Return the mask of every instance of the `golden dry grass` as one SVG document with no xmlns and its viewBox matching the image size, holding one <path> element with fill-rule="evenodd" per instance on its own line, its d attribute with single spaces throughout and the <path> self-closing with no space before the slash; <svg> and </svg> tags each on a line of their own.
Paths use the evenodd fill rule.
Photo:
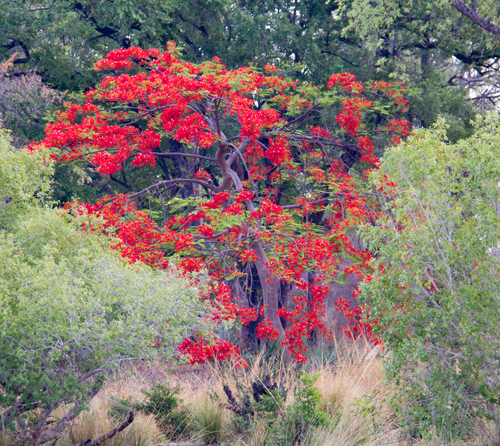
<svg viewBox="0 0 500 446">
<path fill-rule="evenodd" d="M 109 385 L 91 402 L 90 410 L 83 413 L 75 420 L 68 431 L 66 440 L 71 444 L 78 444 L 101 436 L 120 424 L 120 420 L 116 420 L 108 413 L 112 404 L 121 399 L 143 400 L 144 396 L 140 391 L 142 387 L 142 380 L 129 378 Z M 164 441 L 165 437 L 160 430 L 154 416 L 137 413 L 134 422 L 124 430 L 105 442 L 105 446 L 154 446 Z M 127 409 L 124 407 L 125 414 Z"/>
<path fill-rule="evenodd" d="M 387 403 L 391 396 L 391 389 L 385 384 L 379 350 L 365 342 L 359 341 L 326 347 L 326 352 L 332 357 L 326 360 L 322 355 L 315 355 L 305 367 L 311 375 L 320 374 L 314 385 L 321 395 L 318 408 L 329 415 L 329 423 L 317 426 L 313 423 L 305 427 L 300 437 L 300 443 L 274 442 L 273 419 L 255 416 L 245 419 L 224 407 L 227 399 L 223 389 L 224 384 L 229 386 L 235 395 L 241 395 L 241 388 L 251 389 L 251 382 L 260 382 L 268 373 L 287 390 L 285 401 L 279 401 L 279 407 L 275 415 L 276 420 L 281 416 L 282 424 L 278 426 L 282 430 L 291 432 L 303 429 L 283 416 L 295 403 L 295 389 L 300 385 L 300 375 L 293 364 L 287 366 L 281 358 L 268 357 L 262 353 L 252 360 L 250 367 L 246 370 L 233 368 L 226 363 L 200 366 L 178 365 L 164 365 L 147 368 L 142 364 L 136 364 L 126 377 L 118 377 L 107 385 L 92 402 L 89 411 L 81 414 L 57 444 L 62 445 L 77 444 L 104 434 L 119 425 L 120 421 L 110 416 L 109 408 L 119 400 L 142 401 L 146 397 L 141 390 L 147 390 L 158 383 L 179 386 L 181 390 L 178 396 L 189 413 L 188 425 L 184 434 L 176 438 L 168 432 L 162 432 L 154 416 L 136 413 L 135 422 L 107 442 L 103 446 L 153 446 L 173 444 L 222 444 L 236 446 L 294 445 L 309 446 L 382 446 L 387 445 L 410 446 L 445 446 L 436 436 L 428 442 L 406 439 Z M 478 440 L 472 439 L 452 446 L 477 446 L 485 444 Z M 0 431 L 0 446 L 10 446 L 11 440 L 4 441 Z M 122 407 L 125 414 L 128 407 Z"/>
<path fill-rule="evenodd" d="M 266 375 L 274 371 L 274 381 L 279 380 L 287 391 L 287 397 L 278 411 L 282 414 L 294 404 L 294 390 L 299 383 L 299 376 L 293 365 L 286 367 L 283 360 L 259 357 L 246 370 L 230 368 L 227 364 L 214 364 L 194 367 L 188 366 L 141 368 L 138 364 L 133 375 L 111 383 L 93 400 L 90 411 L 83 414 L 76 420 L 67 438 L 69 443 L 81 442 L 105 433 L 118 424 L 108 416 L 108 410 L 113 401 L 128 399 L 139 401 L 145 399 L 141 389 L 148 389 L 157 382 L 181 387 L 179 397 L 190 411 L 189 440 L 195 444 L 221 444 L 263 446 L 269 443 L 269 420 L 256 417 L 248 421 L 242 431 L 242 419 L 221 405 L 227 401 L 223 388 L 224 384 L 228 385 L 236 395 L 241 386 L 250 388 L 252 382 L 258 382 Z M 357 446 L 410 445 L 397 425 L 395 417 L 385 401 L 390 398 L 390 391 L 384 383 L 382 365 L 378 349 L 363 342 L 333 345 L 336 361 L 326 362 L 312 360 L 307 367 L 311 374 L 321 374 L 314 385 L 321 395 L 319 409 L 329 414 L 331 421 L 326 427 L 309 427 L 300 444 L 304 446 Z M 160 430 L 154 417 L 138 414 L 133 424 L 104 445 L 109 446 L 154 446 L 171 441 Z M 428 443 L 413 441 L 412 446 L 437 446 L 441 444 L 437 439 Z M 285 424 L 284 429 L 297 428 Z M 282 370 L 277 376 L 276 370 Z M 368 411 L 366 403 L 370 403 Z"/>
</svg>

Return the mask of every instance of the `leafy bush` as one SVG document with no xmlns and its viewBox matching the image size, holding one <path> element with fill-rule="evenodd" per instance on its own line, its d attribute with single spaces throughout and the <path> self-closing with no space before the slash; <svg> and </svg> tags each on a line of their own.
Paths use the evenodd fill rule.
<svg viewBox="0 0 500 446">
<path fill-rule="evenodd" d="M 109 372 L 125 366 L 130 360 L 141 358 L 148 360 L 171 354 L 204 309 L 199 302 L 197 290 L 173 271 L 158 271 L 141 264 L 127 265 L 116 252 L 110 250 L 102 235 L 85 233 L 62 212 L 38 207 L 32 195 L 45 188 L 43 167 L 29 171 L 41 161 L 26 154 L 13 152 L 0 137 L 0 159 L 6 160 L 10 168 L 0 165 L 0 220 L 9 231 L 0 229 L 0 387 L 0 408 L 4 409 L 2 418 L 7 429 L 16 432 L 20 442 L 29 440 L 41 444 L 55 440 L 101 388 Z M 53 411 L 65 405 L 65 414 L 54 422 L 49 419 Z"/>
<path fill-rule="evenodd" d="M 329 425 L 329 418 L 327 414 L 319 409 L 321 395 L 314 385 L 320 374 L 312 375 L 304 372 L 299 379 L 292 395 L 290 390 L 283 385 L 283 380 L 279 383 L 273 383 L 268 374 L 263 380 L 252 383 L 252 390 L 244 391 L 243 386 L 239 386 L 238 398 L 234 397 L 228 387 L 224 388 L 229 402 L 225 407 L 235 412 L 241 417 L 238 424 L 242 433 L 257 429 L 265 431 L 265 444 L 272 445 L 286 445 L 301 444 L 308 432 L 314 427 L 325 426 Z M 291 400 L 287 405 L 287 399 Z"/>
<path fill-rule="evenodd" d="M 50 187 L 49 179 L 53 168 L 42 163 L 41 155 L 20 152 L 12 147 L 12 137 L 10 132 L 0 129 L 0 230 L 11 230 L 14 223 L 20 220 L 21 216 L 38 204 L 48 192 Z"/>
<path fill-rule="evenodd" d="M 179 435 L 185 432 L 188 425 L 189 417 L 189 413 L 187 409 L 179 407 L 182 401 L 177 397 L 181 390 L 180 387 L 171 387 L 165 384 L 157 384 L 148 391 L 142 390 L 146 397 L 145 403 L 137 403 L 133 406 L 138 410 L 146 414 L 154 414 L 162 429 L 174 435 Z"/>
<path fill-rule="evenodd" d="M 136 409 L 136 405 L 137 403 L 132 400 L 129 396 L 128 398 L 123 398 L 116 400 L 110 404 L 107 412 L 107 416 L 113 420 L 122 421 L 126 418 L 131 410 Z"/>
<path fill-rule="evenodd" d="M 371 306 L 369 317 L 371 322 L 378 321 L 375 332 L 384 338 L 387 347 L 386 366 L 388 377 L 399 385 L 394 401 L 411 435 L 426 435 L 431 431 L 438 432 L 449 441 L 482 424 L 484 433 L 491 438 L 500 438 L 500 431 L 489 433 L 490 419 L 495 421 L 500 430 L 499 398 L 500 386 L 500 274 L 500 119 L 492 117 L 476 121 L 476 135 L 452 145 L 446 140 L 446 126 L 441 122 L 434 129 L 417 131 L 407 142 L 387 151 L 380 170 L 372 176 L 377 187 L 386 189 L 380 200 L 385 210 L 375 226 L 365 227 L 363 231 L 376 255 L 373 265 L 375 272 L 362 286 L 361 299 Z"/>
<path fill-rule="evenodd" d="M 319 404 L 321 399 L 321 395 L 318 390 L 313 387 L 315 382 L 319 377 L 319 373 L 313 376 L 304 371 L 295 389 L 293 403 L 286 407 L 284 411 L 272 420 L 268 437 L 268 444 L 285 446 L 287 445 L 302 444 L 313 427 L 327 426 L 330 420 L 327 414 L 319 409 Z"/>
</svg>

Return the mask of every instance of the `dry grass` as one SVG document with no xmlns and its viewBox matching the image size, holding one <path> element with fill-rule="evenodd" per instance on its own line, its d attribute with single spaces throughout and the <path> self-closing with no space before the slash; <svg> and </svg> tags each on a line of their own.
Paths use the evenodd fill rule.
<svg viewBox="0 0 500 446">
<path fill-rule="evenodd" d="M 196 440 L 200 440 L 208 444 L 216 443 L 217 444 L 230 440 L 234 431 L 234 418 L 233 413 L 224 408 L 215 400 L 206 394 L 199 394 L 195 400 L 191 400 L 192 414 L 193 415 L 192 426 Z"/>
<path fill-rule="evenodd" d="M 392 395 L 384 383 L 382 365 L 378 350 L 365 343 L 352 343 L 342 346 L 335 345 L 329 350 L 335 360 L 313 359 L 306 365 L 310 374 L 321 374 L 314 385 L 321 395 L 318 408 L 328 414 L 328 422 L 319 425 L 311 424 L 302 426 L 284 415 L 294 406 L 294 390 L 300 385 L 299 374 L 293 365 L 287 367 L 283 360 L 264 357 L 263 353 L 254 360 L 247 370 L 230 368 L 227 363 L 193 367 L 189 366 L 159 366 L 146 369 L 138 365 L 131 376 L 113 381 L 93 400 L 89 411 L 81 414 L 58 444 L 62 445 L 75 444 L 100 436 L 120 424 L 120 420 L 112 419 L 108 410 L 117 400 L 143 401 L 145 395 L 140 391 L 149 389 L 155 384 L 164 383 L 181 388 L 180 398 L 190 414 L 188 426 L 180 444 L 223 444 L 237 446 L 295 446 L 382 446 L 386 445 L 415 446 L 445 446 L 436 436 L 430 441 L 407 440 L 397 425 L 395 417 L 385 402 Z M 222 387 L 228 384 L 236 396 L 242 388 L 251 389 L 251 383 L 261 381 L 268 373 L 287 390 L 286 401 L 279 401 L 279 407 L 275 414 L 242 418 L 221 405 L 228 401 Z M 106 442 L 103 446 L 158 446 L 176 440 L 167 433 L 162 433 L 154 416 L 137 413 L 135 421 L 122 432 Z M 454 446 L 478 446 L 484 444 L 477 440 L 454 444 Z M 10 446 L 10 440 L 4 441 L 0 432 L 0 446 Z M 285 438 L 294 438 L 294 432 L 300 433 L 300 443 Z M 276 437 L 276 428 L 280 430 Z"/>
<path fill-rule="evenodd" d="M 378 356 L 379 351 L 378 347 L 373 347 L 369 345 L 362 345 L 353 343 L 349 351 L 345 352 L 338 351 L 338 359 L 334 367 L 325 366 L 319 365 L 314 368 L 316 372 L 320 373 L 320 377 L 316 383 L 316 387 L 323 396 L 320 407 L 324 411 L 329 412 L 332 407 L 341 407 L 345 408 L 351 404 L 356 398 L 360 398 L 375 391 L 381 394 L 385 392 L 383 372 L 381 360 Z"/>
<path fill-rule="evenodd" d="M 114 419 L 108 412 L 111 406 L 118 400 L 128 399 L 140 401 L 145 397 L 140 390 L 145 387 L 144 379 L 130 377 L 124 380 L 120 380 L 110 384 L 92 401 L 89 411 L 83 413 L 73 422 L 62 444 L 78 444 L 84 442 L 88 439 L 94 439 L 108 432 L 120 424 L 121 420 Z M 104 446 L 155 446 L 164 441 L 165 437 L 160 430 L 154 416 L 137 413 L 134 422 L 124 430 L 106 442 Z M 124 412 L 128 409 L 123 406 Z"/>
<path fill-rule="evenodd" d="M 314 385 L 322 395 L 318 408 L 332 415 L 331 428 L 312 429 L 306 435 L 308 445 L 379 445 L 400 444 L 401 432 L 395 428 L 394 416 L 389 409 L 382 401 L 387 392 L 383 383 L 382 365 L 377 350 L 367 344 L 353 343 L 346 346 L 335 346 L 337 359 L 332 366 L 313 363 L 309 365 L 310 372 L 321 374 Z M 222 386 L 226 383 L 236 395 L 240 385 L 250 388 L 250 383 L 262 381 L 265 376 L 274 372 L 274 381 L 279 381 L 287 391 L 287 397 L 281 408 L 281 414 L 294 405 L 294 389 L 300 384 L 294 365 L 287 367 L 282 359 L 271 361 L 263 359 L 261 354 L 247 370 L 231 369 L 224 365 L 215 364 L 212 368 L 193 375 L 187 381 L 185 375 L 179 379 L 170 377 L 171 381 L 182 386 L 182 399 L 191 402 L 193 412 L 200 413 L 209 404 L 213 405 L 213 400 L 207 401 L 206 395 L 212 394 L 221 401 L 226 401 Z M 234 432 L 233 440 L 236 444 L 257 446 L 266 444 L 269 426 L 265 419 L 253 419 L 243 437 Z M 356 399 L 361 400 L 364 396 L 370 394 L 374 395 L 374 415 L 363 413 L 356 404 Z M 224 434 L 224 438 L 230 439 L 230 432 Z M 290 424 L 283 429 L 294 429 Z M 280 374 L 276 376 L 276 370 L 281 370 Z M 226 426 L 233 427 L 229 421 Z M 217 412 L 222 410 L 217 406 Z M 228 414 L 232 413 L 222 408 Z"/>
<path fill-rule="evenodd" d="M 180 399 L 189 410 L 191 417 L 188 427 L 190 438 L 195 444 L 203 443 L 260 446 L 285 443 L 269 443 L 270 428 L 269 419 L 255 417 L 243 423 L 242 418 L 220 405 L 227 402 L 222 385 L 227 384 L 236 394 L 241 387 L 250 388 L 252 382 L 257 382 L 274 371 L 274 379 L 279 380 L 288 391 L 286 400 L 281 406 L 277 414 L 284 414 L 294 403 L 294 390 L 299 384 L 298 375 L 293 366 L 286 367 L 284 361 L 264 359 L 261 355 L 247 370 L 232 369 L 226 364 L 206 365 L 202 367 L 179 366 L 170 369 L 165 366 L 144 370 L 138 369 L 136 376 L 113 382 L 92 402 L 91 410 L 81 415 L 74 424 L 67 439 L 69 443 L 76 443 L 101 435 L 118 424 L 107 415 L 111 402 L 120 399 L 142 400 L 144 396 L 140 389 L 148 389 L 157 382 L 181 387 Z M 321 373 L 314 386 L 322 395 L 318 408 L 330 415 L 330 423 L 321 427 L 308 426 L 300 444 L 304 446 L 359 446 L 407 445 L 404 436 L 398 428 L 394 415 L 383 400 L 391 395 L 384 384 L 381 361 L 377 350 L 367 344 L 353 343 L 346 346 L 334 346 L 336 360 L 329 364 L 311 362 L 308 366 L 310 373 Z M 131 426 L 104 445 L 107 446 L 155 446 L 168 440 L 160 431 L 154 417 L 138 414 Z M 429 443 L 413 441 L 413 446 L 436 446 L 440 444 L 437 440 Z M 296 425 L 287 425 L 286 416 L 282 430 L 297 429 Z M 367 400 L 372 404 L 368 411 L 364 404 Z M 281 368 L 280 375 L 275 373 Z"/>
</svg>

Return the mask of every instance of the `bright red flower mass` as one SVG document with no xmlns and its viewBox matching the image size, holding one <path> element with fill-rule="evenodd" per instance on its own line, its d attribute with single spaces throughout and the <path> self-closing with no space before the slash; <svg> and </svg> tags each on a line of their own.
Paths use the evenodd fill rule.
<svg viewBox="0 0 500 446">
<path fill-rule="evenodd" d="M 103 197 L 96 203 L 72 203 L 65 206 L 70 213 L 96 216 L 85 230 L 101 230 L 113 237 L 113 247 L 132 262 L 140 261 L 157 268 L 167 268 L 174 253 L 178 259 L 178 267 L 191 274 L 207 271 L 211 281 L 201 297 L 211 304 L 211 320 L 216 323 L 229 319 L 243 325 L 256 322 L 256 336 L 264 340 L 279 340 L 297 362 L 306 361 L 305 341 L 315 331 L 327 337 L 331 336 L 324 324 L 328 284 L 348 274 L 369 274 L 370 253 L 354 247 L 348 235 L 350 228 L 372 219 L 376 208 L 357 186 L 364 171 L 378 168 L 372 136 L 400 138 L 409 134 L 409 124 L 398 116 L 407 109 L 403 85 L 380 82 L 366 88 L 349 73 L 332 75 L 326 90 L 273 75 L 278 69 L 266 64 L 265 74 L 247 67 L 229 71 L 218 59 L 197 65 L 181 61 L 172 43 L 165 52 L 135 48 L 113 51 L 95 66 L 99 71 L 114 70 L 123 74 L 105 77 L 99 87 L 86 93 L 84 104 L 67 103 L 55 123 L 48 124 L 44 141 L 30 146 L 31 150 L 49 150 L 52 158 L 64 163 L 84 159 L 100 174 L 112 176 L 127 166 L 156 172 L 154 182 L 131 193 Z M 180 352 L 189 355 L 191 362 L 240 357 L 238 348 L 228 342 L 212 337 L 212 341 L 200 338 L 187 340 L 180 346 Z M 162 200 L 175 189 L 191 193 L 178 196 L 175 213 L 164 207 L 165 219 L 160 222 L 139 206 L 149 195 Z M 375 129 L 367 118 L 381 101 L 394 108 L 393 122 L 380 117 L 383 126 Z M 353 320 L 351 335 L 370 330 L 362 326 L 362 313 L 370 309 L 351 309 L 341 300 L 338 307 Z M 173 177 L 165 166 L 165 158 L 177 166 Z"/>
</svg>

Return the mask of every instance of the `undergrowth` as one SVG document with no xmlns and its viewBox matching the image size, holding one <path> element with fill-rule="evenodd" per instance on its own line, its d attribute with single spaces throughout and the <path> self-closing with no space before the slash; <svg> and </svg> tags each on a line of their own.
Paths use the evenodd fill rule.
<svg viewBox="0 0 500 446">
<path fill-rule="evenodd" d="M 416 438 L 407 439 L 387 401 L 392 397 L 391 390 L 384 382 L 379 351 L 367 345 L 353 344 L 346 348 L 336 348 L 334 354 L 317 353 L 304 367 L 288 366 L 277 356 L 268 356 L 264 351 L 252 358 L 246 370 L 234 368 L 227 363 L 213 364 L 189 368 L 182 366 L 176 368 L 158 367 L 145 371 L 138 370 L 135 376 L 113 382 L 95 398 L 89 411 L 82 414 L 76 419 L 68 433 L 58 444 L 78 444 L 108 431 L 125 419 L 130 410 L 136 411 L 136 419 L 132 424 L 107 442 L 103 446 L 156 446 L 170 442 L 187 445 L 214 444 L 238 446 L 327 446 L 440 445 L 438 440 L 424 442 Z M 471 440 L 463 444 L 482 444 Z"/>
</svg>

